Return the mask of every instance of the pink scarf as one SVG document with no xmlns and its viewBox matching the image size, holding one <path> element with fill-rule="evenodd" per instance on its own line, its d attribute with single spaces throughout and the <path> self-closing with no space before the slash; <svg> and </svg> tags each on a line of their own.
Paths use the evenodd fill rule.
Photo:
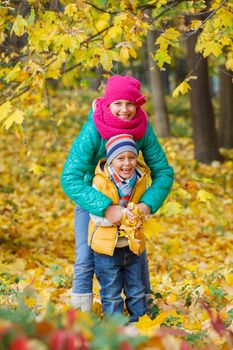
<svg viewBox="0 0 233 350">
<path fill-rule="evenodd" d="M 122 120 L 116 116 L 111 113 L 110 109 L 106 105 L 103 98 L 99 98 L 95 100 L 95 107 L 94 111 L 93 116 L 94 123 L 99 133 L 104 140 L 108 140 L 111 137 L 120 134 L 129 134 L 133 136 L 136 141 L 141 138 L 145 135 L 147 127 L 148 120 L 147 115 L 144 110 L 139 107 L 134 118 L 129 121 Z"/>
</svg>

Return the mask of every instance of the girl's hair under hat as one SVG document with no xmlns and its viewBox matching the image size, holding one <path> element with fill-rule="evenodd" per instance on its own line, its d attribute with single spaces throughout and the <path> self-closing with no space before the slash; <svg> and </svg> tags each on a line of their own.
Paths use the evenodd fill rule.
<svg viewBox="0 0 233 350">
<path fill-rule="evenodd" d="M 132 135 L 126 134 L 121 134 L 112 137 L 109 139 L 106 145 L 106 154 L 107 164 L 108 162 L 109 166 L 113 159 L 121 153 L 126 152 L 133 152 L 137 157 L 138 153 L 135 142 Z"/>
<path fill-rule="evenodd" d="M 103 98 L 106 104 L 107 105 L 111 104 L 113 101 L 120 100 L 127 100 L 139 107 L 145 103 L 146 101 L 146 97 L 141 94 L 140 90 L 141 86 L 140 82 L 136 78 L 125 75 L 126 76 L 114 75 L 108 79 L 106 87 L 105 94 Z"/>
</svg>

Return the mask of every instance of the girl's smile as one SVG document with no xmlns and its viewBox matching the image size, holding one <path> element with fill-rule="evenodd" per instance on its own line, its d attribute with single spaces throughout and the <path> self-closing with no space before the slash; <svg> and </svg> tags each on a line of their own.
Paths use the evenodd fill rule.
<svg viewBox="0 0 233 350">
<path fill-rule="evenodd" d="M 109 108 L 112 114 L 123 120 L 128 121 L 132 120 L 136 114 L 136 105 L 135 105 L 131 102 L 127 100 L 115 100 L 117 101 L 113 101 L 109 106 Z"/>
</svg>

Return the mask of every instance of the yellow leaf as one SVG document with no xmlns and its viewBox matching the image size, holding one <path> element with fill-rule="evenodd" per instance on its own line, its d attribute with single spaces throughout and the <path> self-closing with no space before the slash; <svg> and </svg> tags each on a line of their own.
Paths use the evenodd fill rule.
<svg viewBox="0 0 233 350">
<path fill-rule="evenodd" d="M 104 29 L 109 26 L 110 15 L 108 13 L 104 13 L 98 16 L 98 20 L 95 24 L 95 28 L 96 27 L 98 31 L 100 31 Z"/>
<path fill-rule="evenodd" d="M 17 15 L 17 16 L 12 28 L 11 33 L 11 35 L 13 31 L 14 31 L 16 35 L 20 37 L 21 36 L 24 34 L 25 30 L 27 27 L 27 23 L 25 19 L 20 15 Z"/>
<path fill-rule="evenodd" d="M 178 44 L 178 39 L 181 34 L 174 28 L 168 28 L 165 32 L 158 37 L 156 41 L 156 44 L 159 44 L 161 49 L 166 51 L 169 45 L 173 46 L 177 46 Z"/>
<path fill-rule="evenodd" d="M 149 238 L 150 238 L 155 235 L 159 232 L 160 226 L 156 220 L 155 218 L 151 217 L 150 219 L 145 221 L 143 224 L 143 231 L 146 237 Z"/>
<path fill-rule="evenodd" d="M 212 54 L 216 57 L 218 57 L 222 52 L 222 45 L 216 42 L 210 41 L 208 42 L 206 42 L 204 48 L 203 52 L 203 56 L 206 57 L 210 55 L 211 54 Z"/>
<path fill-rule="evenodd" d="M 5 121 L 4 122 L 3 126 L 8 130 L 12 125 L 14 123 L 19 124 L 17 125 L 21 125 L 23 123 L 24 117 L 24 112 L 18 109 L 8 117 L 7 117 Z"/>
<path fill-rule="evenodd" d="M 201 26 L 202 22 L 201 20 L 192 20 L 191 23 L 191 28 L 195 30 L 196 29 L 197 29 Z"/>
<path fill-rule="evenodd" d="M 6 102 L 0 106 L 0 121 L 1 121 L 6 118 L 11 111 L 12 109 L 11 103 L 8 101 Z"/>
<path fill-rule="evenodd" d="M 189 84 L 185 81 L 182 82 L 182 83 L 177 86 L 173 92 L 172 97 L 175 98 L 179 96 L 181 94 L 183 95 L 188 92 L 191 88 Z"/>
<path fill-rule="evenodd" d="M 226 36 L 222 36 L 218 41 L 223 45 L 221 46 L 230 45 L 231 44 L 231 40 L 230 37 Z"/>
<path fill-rule="evenodd" d="M 36 164 L 34 164 L 30 167 L 29 171 L 35 173 L 33 174 L 39 175 L 46 170 L 43 166 L 40 165 L 35 163 Z"/>
<path fill-rule="evenodd" d="M 131 47 L 130 49 L 129 47 L 129 52 L 130 56 L 132 56 L 134 58 L 138 57 L 137 56 L 137 52 Z"/>
<path fill-rule="evenodd" d="M 197 198 L 200 202 L 207 203 L 209 201 L 213 201 L 215 197 L 210 193 L 202 189 L 198 191 Z"/>
<path fill-rule="evenodd" d="M 61 75 L 60 69 L 58 68 L 56 69 L 49 69 L 46 73 L 46 78 L 51 78 L 57 80 Z"/>
<path fill-rule="evenodd" d="M 110 55 L 109 56 L 107 51 L 104 51 L 100 59 L 100 62 L 104 69 L 107 71 L 111 70 L 112 66 L 113 66 L 112 61 L 112 59 Z"/>
<path fill-rule="evenodd" d="M 228 59 L 227 59 L 225 64 L 227 69 L 229 70 L 233 70 L 233 57 Z"/>
<path fill-rule="evenodd" d="M 17 66 L 16 66 L 10 70 L 10 72 L 6 75 L 5 79 L 8 83 L 15 79 L 16 79 L 17 75 L 20 75 L 19 71 L 20 72 L 22 72 L 22 70 L 19 66 L 18 64 Z"/>
<path fill-rule="evenodd" d="M 120 59 L 122 63 L 126 63 L 128 61 L 129 57 L 129 51 L 128 47 L 124 47 L 122 46 L 120 50 Z"/>
<path fill-rule="evenodd" d="M 162 68 L 164 64 L 165 63 L 166 63 L 170 64 L 171 62 L 171 58 L 167 50 L 162 50 L 158 49 L 154 57 L 152 57 L 156 60 L 159 67 L 160 68 Z"/>
<path fill-rule="evenodd" d="M 177 202 L 169 202 L 165 204 L 161 207 L 160 212 L 160 214 L 164 214 L 166 216 L 173 216 L 177 214 L 182 210 L 182 205 Z"/>
<path fill-rule="evenodd" d="M 66 107 L 68 112 L 74 112 L 76 108 L 75 103 L 72 101 L 70 101 L 66 103 Z"/>
</svg>

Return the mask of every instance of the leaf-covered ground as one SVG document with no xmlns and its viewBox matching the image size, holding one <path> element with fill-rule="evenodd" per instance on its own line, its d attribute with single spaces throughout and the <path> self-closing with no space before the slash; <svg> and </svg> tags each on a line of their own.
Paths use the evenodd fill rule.
<svg viewBox="0 0 233 350">
<path fill-rule="evenodd" d="M 157 223 L 154 228 L 154 236 L 150 232 L 147 245 L 153 294 L 152 295 L 155 317 L 152 321 L 147 315 L 141 318 L 137 325 L 142 335 L 153 336 L 162 324 L 184 331 L 190 344 L 203 347 L 205 343 L 220 349 L 226 349 L 227 340 L 212 328 L 210 319 L 221 318 L 228 329 L 232 327 L 233 314 L 232 295 L 233 275 L 232 236 L 232 189 L 233 169 L 232 154 L 228 152 L 224 163 L 215 162 L 211 165 L 198 164 L 193 158 L 193 144 L 190 138 L 174 138 L 161 141 L 163 145 L 170 162 L 174 167 L 176 179 L 170 195 L 165 205 L 155 216 Z M 1 161 L 0 166 L 0 240 L 1 244 L 0 259 L 0 305 L 12 307 L 15 302 L 15 295 L 29 285 L 36 290 L 36 297 L 27 297 L 26 303 L 40 315 L 44 313 L 49 300 L 55 303 L 57 310 L 66 311 L 69 307 L 69 295 L 71 288 L 74 257 L 73 213 L 74 205 L 63 193 L 59 181 L 60 173 L 72 141 L 79 130 L 89 107 L 85 101 L 78 110 L 79 117 L 75 116 L 77 107 L 71 100 L 64 111 L 57 116 L 55 107 L 53 112 L 56 116 L 47 122 L 47 112 L 31 125 L 25 125 L 24 133 L 19 129 L 16 134 L 2 134 L 0 140 Z M 98 284 L 95 280 L 95 300 L 94 309 L 97 314 L 101 315 Z"/>
</svg>

